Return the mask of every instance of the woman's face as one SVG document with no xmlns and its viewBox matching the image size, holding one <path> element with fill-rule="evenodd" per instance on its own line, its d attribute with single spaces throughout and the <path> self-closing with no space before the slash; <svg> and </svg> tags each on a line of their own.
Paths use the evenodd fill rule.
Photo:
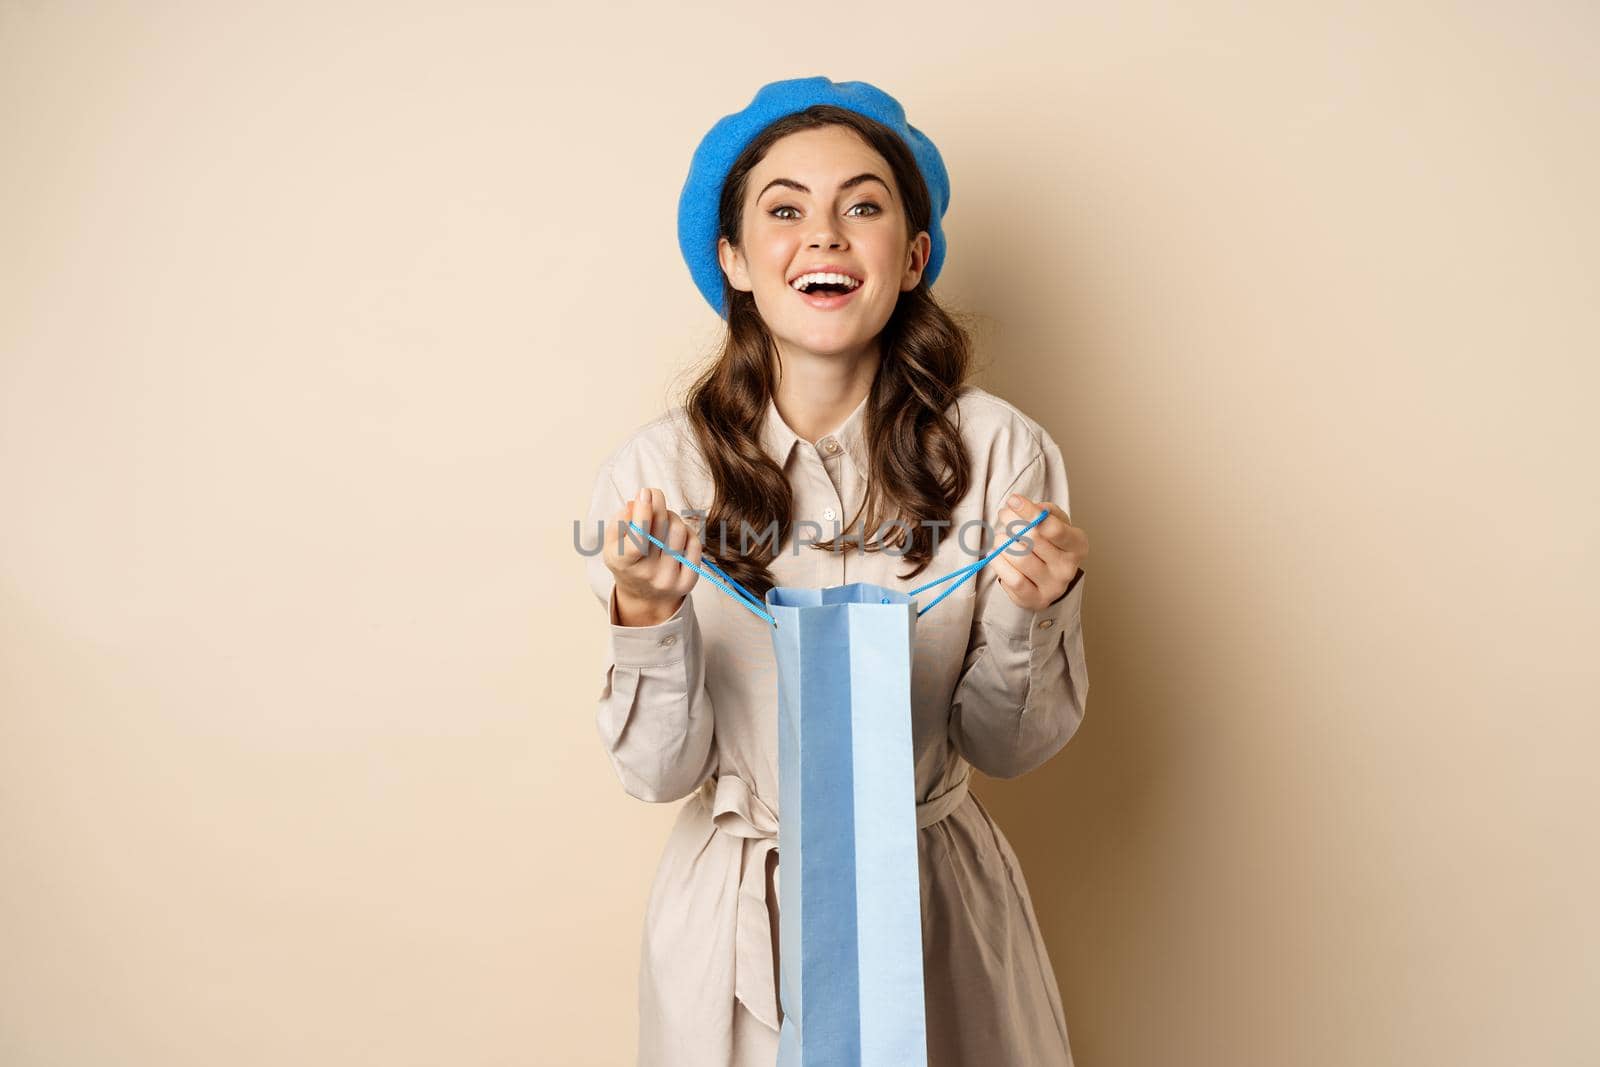
<svg viewBox="0 0 1600 1067">
<path fill-rule="evenodd" d="M 776 141 L 748 177 L 741 226 L 741 249 L 719 238 L 719 260 L 734 289 L 751 292 L 760 315 L 783 350 L 798 350 L 822 356 L 859 354 L 872 344 L 894 311 L 900 293 L 916 286 L 926 265 L 931 240 L 923 230 L 910 242 L 904 206 L 889 164 L 850 128 L 835 125 L 795 132 Z M 803 275 L 831 269 L 861 282 L 844 296 L 804 295 L 791 284 Z"/>
</svg>

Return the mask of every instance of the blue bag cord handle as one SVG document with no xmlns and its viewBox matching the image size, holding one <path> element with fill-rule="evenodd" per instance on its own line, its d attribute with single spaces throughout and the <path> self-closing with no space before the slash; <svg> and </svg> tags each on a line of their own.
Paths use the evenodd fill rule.
<svg viewBox="0 0 1600 1067">
<path fill-rule="evenodd" d="M 759 606 L 762 602 L 703 554 L 701 562 L 715 571 L 715 575 L 707 572 L 662 542 L 647 530 L 630 520 L 628 525 L 635 531 L 642 534 L 658 547 L 706 578 L 748 609 L 775 627 L 777 621 Z M 911 590 L 909 595 L 913 596 L 952 579 L 959 579 L 927 605 L 917 610 L 918 617 L 930 610 L 1022 536 L 1045 519 L 1050 514 L 1046 507 L 1023 528 L 981 560 L 958 569 L 942 577 Z"/>
<path fill-rule="evenodd" d="M 654 544 L 671 555 L 682 564 L 691 568 L 716 585 L 737 601 L 775 627 L 776 622 L 771 615 L 758 606 L 761 602 L 702 554 L 702 562 L 720 574 L 722 579 L 712 575 L 690 561 L 685 557 L 662 542 L 647 530 L 644 529 L 630 519 L 629 526 L 646 537 Z M 737 587 L 737 592 L 722 580 Z"/>
<path fill-rule="evenodd" d="M 1004 551 L 1009 546 L 1049 516 L 1049 509 L 1045 508 L 1021 530 L 1009 538 L 981 560 L 958 569 L 940 578 L 911 590 L 909 594 L 913 596 L 955 578 L 959 578 L 952 585 L 927 605 L 918 610 L 918 618 L 932 608 Z"/>
</svg>

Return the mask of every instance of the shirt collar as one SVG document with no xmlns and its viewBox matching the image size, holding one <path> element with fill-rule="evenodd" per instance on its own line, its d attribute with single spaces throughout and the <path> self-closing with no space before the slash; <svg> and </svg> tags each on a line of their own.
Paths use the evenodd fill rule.
<svg viewBox="0 0 1600 1067">
<path fill-rule="evenodd" d="M 839 427 L 817 439 L 823 441 L 830 437 L 837 440 L 861 477 L 865 478 L 869 469 L 868 449 L 865 430 L 866 410 L 871 397 L 868 393 Z M 761 432 L 761 440 L 764 450 L 781 468 L 785 467 L 793 449 L 802 439 L 783 419 L 776 406 L 774 398 L 769 397 Z M 821 452 L 823 459 L 830 458 L 826 452 Z"/>
</svg>

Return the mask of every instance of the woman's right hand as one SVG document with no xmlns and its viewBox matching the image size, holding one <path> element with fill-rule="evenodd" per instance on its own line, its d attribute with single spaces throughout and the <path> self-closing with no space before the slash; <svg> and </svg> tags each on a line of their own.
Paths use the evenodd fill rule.
<svg viewBox="0 0 1600 1067">
<path fill-rule="evenodd" d="M 603 560 L 615 578 L 617 613 L 622 626 L 646 626 L 660 623 L 674 615 L 700 576 L 694 568 L 682 565 L 678 560 L 629 527 L 630 520 L 697 565 L 701 562 L 702 545 L 697 535 L 680 516 L 667 509 L 663 491 L 653 488 L 641 488 L 635 498 L 613 515 L 604 532 Z"/>
</svg>

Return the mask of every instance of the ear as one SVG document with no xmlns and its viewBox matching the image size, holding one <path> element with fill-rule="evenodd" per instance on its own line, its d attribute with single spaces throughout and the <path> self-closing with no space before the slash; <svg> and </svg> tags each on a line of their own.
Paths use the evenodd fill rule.
<svg viewBox="0 0 1600 1067">
<path fill-rule="evenodd" d="M 908 291 L 916 287 L 927 265 L 931 252 L 931 238 L 926 230 L 919 232 L 911 242 L 906 257 L 907 265 L 902 277 L 901 291 Z"/>
<path fill-rule="evenodd" d="M 753 287 L 749 280 L 747 264 L 742 252 L 734 248 L 726 236 L 719 236 L 718 241 L 718 259 L 722 270 L 735 290 L 747 292 L 752 291 Z"/>
</svg>

